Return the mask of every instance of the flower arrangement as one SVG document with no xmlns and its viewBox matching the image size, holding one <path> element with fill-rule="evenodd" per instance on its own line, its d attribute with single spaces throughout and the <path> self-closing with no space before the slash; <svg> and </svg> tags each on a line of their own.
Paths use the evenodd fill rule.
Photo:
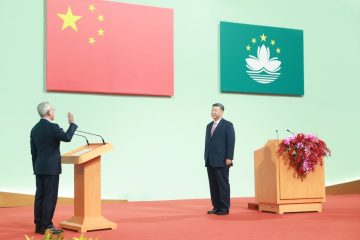
<svg viewBox="0 0 360 240">
<path fill-rule="evenodd" d="M 40 240 L 65 240 L 62 234 L 57 234 L 59 235 L 53 234 L 50 230 L 46 230 L 46 231 L 43 238 Z M 75 237 L 70 240 L 98 240 L 98 238 L 92 239 L 94 238 L 88 238 L 82 234 L 80 234 L 82 235 L 78 238 Z M 30 237 L 25 234 L 25 239 L 28 240 L 34 240 L 34 237 Z"/>
<path fill-rule="evenodd" d="M 323 157 L 331 154 L 330 150 L 327 146 L 324 141 L 320 140 L 319 138 L 312 134 L 307 134 L 299 133 L 299 134 L 291 136 L 281 141 L 277 153 L 278 151 L 279 156 L 284 155 L 289 161 L 290 166 L 294 167 L 296 172 L 299 177 L 303 179 L 309 172 L 313 172 L 317 164 L 323 165 Z"/>
</svg>

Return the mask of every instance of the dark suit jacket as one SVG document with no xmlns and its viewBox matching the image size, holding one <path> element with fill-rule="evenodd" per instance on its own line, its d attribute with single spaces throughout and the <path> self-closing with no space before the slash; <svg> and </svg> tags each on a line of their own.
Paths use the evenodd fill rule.
<svg viewBox="0 0 360 240">
<path fill-rule="evenodd" d="M 30 139 L 33 169 L 35 175 L 57 175 L 61 173 L 60 141 L 70 142 L 77 128 L 77 124 L 71 123 L 67 131 L 65 132 L 56 124 L 52 123 L 46 119 L 41 119 L 32 129 Z"/>
<path fill-rule="evenodd" d="M 235 133 L 233 125 L 231 122 L 224 119 L 221 119 L 213 134 L 211 138 L 211 129 L 214 123 L 215 122 L 208 123 L 206 130 L 205 151 L 204 156 L 205 162 L 205 166 L 218 167 L 226 167 L 226 159 L 232 160 L 234 153 L 235 137 Z"/>
</svg>

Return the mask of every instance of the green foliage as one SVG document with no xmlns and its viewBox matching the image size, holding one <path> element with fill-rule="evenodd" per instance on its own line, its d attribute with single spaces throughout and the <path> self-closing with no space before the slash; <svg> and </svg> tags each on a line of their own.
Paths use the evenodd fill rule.
<svg viewBox="0 0 360 240">
<path fill-rule="evenodd" d="M 46 231 L 42 239 L 40 240 L 65 240 L 63 236 L 62 237 L 62 233 L 57 235 L 52 233 L 50 230 L 46 230 Z M 88 238 L 82 234 L 80 234 L 82 235 L 78 238 L 75 237 L 70 240 L 99 240 L 98 238 L 92 239 L 94 238 Z M 30 237 L 25 234 L 25 239 L 28 240 L 35 240 L 34 237 Z"/>
<path fill-rule="evenodd" d="M 88 238 L 82 234 L 81 235 L 79 238 L 75 238 L 75 237 L 71 239 L 74 240 L 100 240 L 98 238 L 92 239 L 93 238 Z"/>
</svg>

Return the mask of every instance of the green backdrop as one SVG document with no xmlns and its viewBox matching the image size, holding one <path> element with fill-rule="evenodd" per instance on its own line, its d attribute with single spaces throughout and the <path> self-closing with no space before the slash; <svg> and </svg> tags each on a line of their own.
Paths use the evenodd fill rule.
<svg viewBox="0 0 360 240">
<path fill-rule="evenodd" d="M 174 30 L 175 94 L 173 98 L 60 93 L 46 93 L 45 88 L 45 12 L 44 1 L 28 0 L 21 1 L 1 0 L 0 5 L 0 88 L 1 92 L 0 143 L 0 191 L 35 193 L 35 179 L 32 173 L 29 139 L 30 128 L 38 121 L 35 105 L 44 100 L 50 101 L 56 109 L 56 120 L 63 128 L 67 127 L 66 112 L 72 111 L 81 129 L 100 133 L 116 147 L 102 158 L 102 193 L 104 198 L 138 200 L 202 198 L 209 197 L 208 182 L 203 160 L 205 126 L 210 120 L 211 103 L 222 102 L 225 106 L 225 118 L 233 122 L 236 130 L 235 164 L 230 173 L 232 197 L 254 196 L 253 175 L 253 151 L 263 145 L 269 139 L 276 138 L 275 130 L 279 129 L 280 138 L 287 136 L 286 128 L 296 132 L 314 133 L 327 142 L 332 151 L 332 157 L 326 160 L 326 185 L 360 179 L 360 161 L 357 151 L 359 141 L 355 138 L 360 135 L 359 91 L 360 83 L 356 73 L 360 63 L 360 2 L 356 0 L 336 1 L 317 1 L 255 0 L 250 2 L 233 0 L 173 0 L 129 0 L 124 2 L 174 8 Z M 219 21 L 225 21 L 299 29 L 304 30 L 304 63 L 305 95 L 301 97 L 277 96 L 228 93 L 220 93 L 219 48 Z M 71 165 L 65 165 L 61 177 L 60 196 L 73 196 L 73 169 Z M 62 153 L 85 143 L 82 138 L 74 138 L 73 142 L 62 145 Z"/>
</svg>

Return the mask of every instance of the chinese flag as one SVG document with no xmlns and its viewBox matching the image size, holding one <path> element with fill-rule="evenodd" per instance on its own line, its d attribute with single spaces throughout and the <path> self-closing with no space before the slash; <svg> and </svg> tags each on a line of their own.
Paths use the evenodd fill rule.
<svg viewBox="0 0 360 240">
<path fill-rule="evenodd" d="M 47 0 L 47 11 L 46 86 L 48 91 L 82 92 L 93 93 L 123 94 L 172 96 L 174 92 L 173 75 L 173 10 L 169 9 L 97 0 L 90 1 L 84 0 Z"/>
</svg>

